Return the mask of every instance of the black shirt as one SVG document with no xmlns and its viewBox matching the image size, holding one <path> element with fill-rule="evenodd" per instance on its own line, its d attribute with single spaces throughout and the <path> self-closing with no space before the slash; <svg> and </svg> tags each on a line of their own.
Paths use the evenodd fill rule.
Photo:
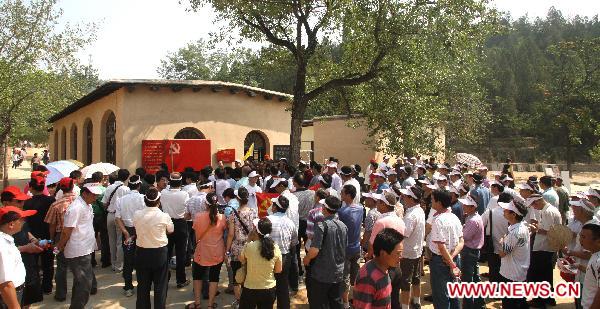
<svg viewBox="0 0 600 309">
<path fill-rule="evenodd" d="M 49 225 L 43 221 L 51 205 L 55 202 L 55 198 L 41 194 L 42 195 L 36 195 L 31 198 L 24 203 L 23 210 L 35 210 L 38 212 L 34 215 L 26 218 L 28 224 L 30 232 L 37 238 L 41 240 L 44 239 L 49 239 Z"/>
</svg>

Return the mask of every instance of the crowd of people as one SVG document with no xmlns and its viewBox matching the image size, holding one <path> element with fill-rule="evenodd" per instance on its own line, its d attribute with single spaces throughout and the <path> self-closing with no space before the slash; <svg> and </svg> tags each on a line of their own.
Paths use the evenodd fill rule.
<svg viewBox="0 0 600 309">
<path fill-rule="evenodd" d="M 233 308 L 290 308 L 290 298 L 304 281 L 310 308 L 420 308 L 423 300 L 431 301 L 435 308 L 485 308 L 486 298 L 451 298 L 446 287 L 449 282 L 480 282 L 483 275 L 493 282 L 554 282 L 553 272 L 558 256 L 574 258 L 578 272 L 574 280 L 582 284 L 582 296 L 574 300 L 576 308 L 600 308 L 600 222 L 600 191 L 596 189 L 571 194 L 558 176 L 530 177 L 526 182 L 515 184 L 509 163 L 502 172 L 489 175 L 485 165 L 471 170 L 466 164 L 437 164 L 434 159 L 400 158 L 393 165 L 387 155 L 382 162 L 371 161 L 364 170 L 358 165 L 343 165 L 334 157 L 322 165 L 313 161 L 292 165 L 285 159 L 263 162 L 237 161 L 231 166 L 206 167 L 199 171 L 189 167 L 179 173 L 164 166 L 153 175 L 139 167 L 132 176 L 125 168 L 107 176 L 97 172 L 87 176 L 76 170 L 55 184 L 46 184 L 47 170 L 43 164 L 36 165 L 26 188 L 8 187 L 2 192 L 0 214 L 0 306 L 11 308 L 27 307 L 52 294 L 57 301 L 66 301 L 68 272 L 73 275 L 70 308 L 85 308 L 90 296 L 98 293 L 94 267 L 110 268 L 124 278 L 123 294 L 128 297 L 136 295 L 136 308 L 165 308 L 172 267 L 175 287 L 193 286 L 193 299 L 185 308 L 217 308 L 218 283 L 227 282 L 226 293 L 234 294 Z M 555 299 L 502 298 L 503 309 L 555 306 Z M 565 248 L 555 249 L 550 245 L 549 231 L 559 225 L 567 225 L 574 238 Z M 431 295 L 422 295 L 421 281 L 426 263 L 429 267 Z M 479 274 L 479 263 L 488 263 L 489 274 Z M 227 271 L 227 278 L 220 278 L 223 265 Z M 185 272 L 191 266 L 191 279 Z"/>
</svg>

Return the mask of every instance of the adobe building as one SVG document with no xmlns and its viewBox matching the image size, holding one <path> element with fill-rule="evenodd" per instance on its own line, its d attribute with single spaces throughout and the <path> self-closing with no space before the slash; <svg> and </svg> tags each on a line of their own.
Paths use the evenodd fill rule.
<svg viewBox="0 0 600 309">
<path fill-rule="evenodd" d="M 105 83 L 49 119 L 52 126 L 50 130 L 49 145 L 53 160 L 74 159 L 87 164 L 98 162 L 110 162 L 132 171 L 143 164 L 142 144 L 146 141 L 177 140 L 204 140 L 201 154 L 187 152 L 188 156 L 204 155 L 213 166 L 217 163 L 217 153 L 222 150 L 239 160 L 253 143 L 254 157 L 258 159 L 268 155 L 272 156 L 277 147 L 289 145 L 291 116 L 290 111 L 292 97 L 287 94 L 231 83 L 208 81 L 132 80 L 113 80 Z"/>
<path fill-rule="evenodd" d="M 303 160 L 314 160 L 317 162 L 322 163 L 331 156 L 338 158 L 342 165 L 360 164 L 364 169 L 372 158 L 381 163 L 385 154 L 379 151 L 374 150 L 366 142 L 374 137 L 369 137 L 367 128 L 360 115 L 337 115 L 335 116 L 316 117 L 312 120 L 307 120 L 303 122 L 301 156 Z M 444 150 L 445 147 L 444 131 L 440 130 L 437 140 L 438 145 Z M 433 154 L 439 162 L 444 160 L 444 153 Z M 391 163 L 395 162 L 394 156 L 392 156 Z M 423 157 L 430 157 L 427 153 Z"/>
</svg>

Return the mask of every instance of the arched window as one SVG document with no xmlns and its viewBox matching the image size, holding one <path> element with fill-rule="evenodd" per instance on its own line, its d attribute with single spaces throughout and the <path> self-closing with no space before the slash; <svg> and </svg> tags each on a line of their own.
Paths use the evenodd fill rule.
<svg viewBox="0 0 600 309">
<path fill-rule="evenodd" d="M 195 128 L 190 127 L 186 127 L 178 132 L 177 133 L 174 138 L 177 139 L 205 139 L 205 137 L 203 133 L 197 129 Z"/>
<path fill-rule="evenodd" d="M 88 118 L 84 125 L 84 132 L 83 136 L 85 143 L 83 149 L 83 160 L 86 165 L 88 165 L 92 164 L 93 146 L 93 125 L 91 120 L 89 119 Z"/>
<path fill-rule="evenodd" d="M 264 160 L 264 156 L 268 153 L 269 146 L 265 136 L 262 132 L 258 131 L 250 131 L 247 135 L 244 141 L 244 155 L 246 154 L 252 144 L 254 144 L 254 151 L 252 157 L 256 160 L 260 161 Z"/>
<path fill-rule="evenodd" d="M 61 154 L 60 158 L 61 160 L 65 160 L 67 156 L 66 148 L 67 144 L 66 139 L 66 128 L 63 127 L 61 133 Z"/>
<path fill-rule="evenodd" d="M 107 118 L 105 128 L 105 162 L 116 164 L 116 117 L 111 111 Z"/>
<path fill-rule="evenodd" d="M 77 160 L 77 133 L 78 135 L 77 128 L 77 127 L 74 123 L 71 127 L 70 134 L 70 142 L 71 147 L 70 156 L 71 159 Z"/>
</svg>

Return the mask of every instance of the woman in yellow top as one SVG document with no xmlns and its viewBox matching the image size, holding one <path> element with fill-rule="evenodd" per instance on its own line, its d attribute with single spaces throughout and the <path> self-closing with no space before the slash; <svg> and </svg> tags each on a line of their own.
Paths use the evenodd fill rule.
<svg viewBox="0 0 600 309">
<path fill-rule="evenodd" d="M 276 283 L 274 274 L 282 272 L 282 258 L 280 250 L 269 235 L 272 229 L 272 224 L 268 218 L 253 220 L 254 229 L 251 239 L 256 239 L 246 245 L 240 254 L 239 259 L 241 263 L 246 263 L 247 274 L 243 286 L 240 302 L 240 309 L 268 308 L 272 308 L 276 297 L 275 289 Z"/>
</svg>

